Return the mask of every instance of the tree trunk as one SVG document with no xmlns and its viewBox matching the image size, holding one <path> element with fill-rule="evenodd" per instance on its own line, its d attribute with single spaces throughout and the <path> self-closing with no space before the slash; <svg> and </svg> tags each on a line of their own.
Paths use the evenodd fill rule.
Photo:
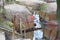
<svg viewBox="0 0 60 40">
<path fill-rule="evenodd" d="M 59 20 L 60 22 L 60 0 L 57 0 L 57 20 Z"/>
<path fill-rule="evenodd" d="M 57 39 L 58 40 L 60 40 L 60 0 L 57 0 L 57 15 L 58 27 Z"/>
</svg>

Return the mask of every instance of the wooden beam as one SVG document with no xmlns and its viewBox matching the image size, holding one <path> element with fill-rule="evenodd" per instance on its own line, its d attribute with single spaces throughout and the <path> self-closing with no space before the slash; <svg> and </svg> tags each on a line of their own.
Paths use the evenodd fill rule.
<svg viewBox="0 0 60 40">
<path fill-rule="evenodd" d="M 44 28 L 31 28 L 24 30 L 23 28 L 22 32 L 23 34 L 25 30 L 26 32 L 26 33 L 38 30 L 42 29 Z M 20 30 L 19 31 L 20 33 Z"/>
</svg>

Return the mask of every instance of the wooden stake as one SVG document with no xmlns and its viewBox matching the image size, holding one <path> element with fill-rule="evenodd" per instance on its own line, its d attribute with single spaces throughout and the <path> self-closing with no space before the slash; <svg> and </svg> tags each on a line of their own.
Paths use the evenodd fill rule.
<svg viewBox="0 0 60 40">
<path fill-rule="evenodd" d="M 12 36 L 12 40 L 14 40 L 15 32 L 15 26 L 13 29 Z"/>
<path fill-rule="evenodd" d="M 16 21 L 16 15 L 14 15 L 14 17 L 13 21 L 14 25 L 12 35 L 12 40 L 14 40 L 15 33 Z"/>
</svg>

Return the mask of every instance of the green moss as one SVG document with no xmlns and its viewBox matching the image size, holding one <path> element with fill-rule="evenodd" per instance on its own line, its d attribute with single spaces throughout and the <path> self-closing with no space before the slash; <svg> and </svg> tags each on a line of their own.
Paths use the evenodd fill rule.
<svg viewBox="0 0 60 40">
<path fill-rule="evenodd" d="M 43 4 L 40 5 L 39 9 L 41 10 L 45 10 L 47 6 L 47 5 L 43 3 Z"/>
</svg>

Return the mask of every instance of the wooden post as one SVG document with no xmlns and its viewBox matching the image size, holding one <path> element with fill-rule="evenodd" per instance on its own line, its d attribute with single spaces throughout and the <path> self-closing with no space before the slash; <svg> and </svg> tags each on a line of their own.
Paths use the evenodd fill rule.
<svg viewBox="0 0 60 40">
<path fill-rule="evenodd" d="M 17 27 L 16 22 L 16 15 L 14 15 L 13 21 L 14 25 L 12 35 L 12 40 L 14 40 L 15 30 L 16 25 Z"/>
<path fill-rule="evenodd" d="M 12 40 L 14 40 L 15 30 L 15 26 L 13 29 L 12 36 Z"/>
<path fill-rule="evenodd" d="M 24 28 L 24 33 L 22 33 L 23 27 L 22 23 L 22 19 L 20 19 L 20 29 L 22 37 L 24 36 L 25 37 L 26 36 L 25 27 Z"/>
<path fill-rule="evenodd" d="M 19 21 L 20 19 L 20 27 L 19 25 L 20 32 L 23 38 L 22 27 L 22 22 L 20 17 Z"/>
</svg>

